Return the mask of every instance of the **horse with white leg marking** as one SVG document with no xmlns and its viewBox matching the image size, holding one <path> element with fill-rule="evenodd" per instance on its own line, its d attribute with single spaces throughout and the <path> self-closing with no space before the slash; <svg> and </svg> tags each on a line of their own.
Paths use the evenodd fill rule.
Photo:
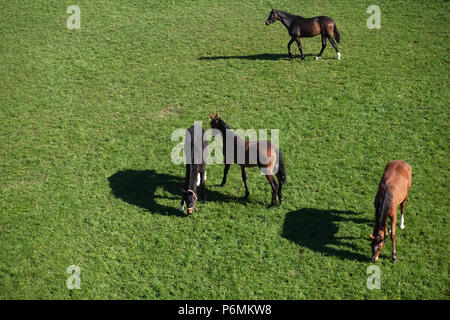
<svg viewBox="0 0 450 320">
<path fill-rule="evenodd" d="M 393 247 L 392 256 L 392 262 L 397 261 L 395 244 L 396 238 L 397 206 L 401 204 L 401 221 L 400 228 L 404 230 L 404 210 L 409 191 L 412 181 L 412 169 L 409 164 L 402 160 L 395 160 L 390 162 L 386 165 L 384 173 L 380 181 L 378 191 L 375 198 L 374 204 L 376 212 L 375 217 L 375 225 L 373 233 L 369 236 L 372 240 L 371 244 L 372 254 L 372 262 L 376 262 L 380 254 L 384 244 L 387 240 L 387 218 L 389 217 L 391 221 L 391 238 Z"/>
<path fill-rule="evenodd" d="M 201 185 L 202 191 L 202 202 L 206 204 L 206 163 L 205 158 L 207 154 L 207 142 L 204 138 L 205 132 L 202 127 L 198 125 L 193 125 L 186 132 L 185 138 L 184 153 L 186 157 L 186 169 L 185 182 L 182 191 L 182 198 L 179 211 L 184 212 L 184 202 L 187 206 L 187 212 L 190 216 L 196 208 L 196 203 L 198 199 L 197 192 L 197 186 Z"/>
<path fill-rule="evenodd" d="M 334 21 L 332 18 L 325 16 L 318 16 L 310 18 L 306 18 L 288 13 L 280 10 L 272 9 L 265 23 L 268 25 L 276 21 L 280 21 L 287 29 L 291 39 L 288 44 L 288 54 L 290 58 L 294 58 L 290 50 L 291 43 L 296 42 L 301 55 L 301 59 L 304 60 L 303 50 L 301 45 L 300 38 L 305 37 L 313 37 L 320 34 L 322 39 L 322 47 L 320 53 L 316 56 L 316 60 L 321 59 L 322 54 L 326 47 L 328 39 L 336 51 L 338 60 L 340 60 L 341 55 L 336 44 L 335 40 L 340 44 L 340 34 Z"/>
</svg>

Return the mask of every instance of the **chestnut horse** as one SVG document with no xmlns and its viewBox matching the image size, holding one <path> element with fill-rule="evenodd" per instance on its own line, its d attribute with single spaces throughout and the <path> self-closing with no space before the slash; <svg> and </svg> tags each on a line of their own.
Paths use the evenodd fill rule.
<svg viewBox="0 0 450 320">
<path fill-rule="evenodd" d="M 278 10 L 272 9 L 265 23 L 268 25 L 278 20 L 286 27 L 291 38 L 288 44 L 288 53 L 290 58 L 294 58 L 290 50 L 291 43 L 296 42 L 301 55 L 301 59 L 304 60 L 303 50 L 301 45 L 300 38 L 305 37 L 313 37 L 320 34 L 322 39 L 322 47 L 320 53 L 316 56 L 316 60 L 321 59 L 322 54 L 325 49 L 327 44 L 326 40 L 328 39 L 336 51 L 338 60 L 340 60 L 341 55 L 333 38 L 334 37 L 339 44 L 340 40 L 340 35 L 336 25 L 332 18 L 325 16 L 318 16 L 310 18 L 306 18 Z"/>
<path fill-rule="evenodd" d="M 281 204 L 284 200 L 282 196 L 282 186 L 286 181 L 286 174 L 284 164 L 280 150 L 268 141 L 261 140 L 253 141 L 244 139 L 235 134 L 225 122 L 221 118 L 217 112 L 215 117 L 210 113 L 211 123 L 211 127 L 220 131 L 222 135 L 223 143 L 223 153 L 225 162 L 224 175 L 220 186 L 223 187 L 226 183 L 226 179 L 229 168 L 231 164 L 239 164 L 241 167 L 241 173 L 245 188 L 245 200 L 250 195 L 247 184 L 246 167 L 258 166 L 266 177 L 270 184 L 272 189 L 272 199 L 269 207 L 275 206 L 277 194 Z M 273 177 L 274 173 L 278 180 L 278 185 Z M 231 141 L 232 145 L 227 144 Z"/>
<path fill-rule="evenodd" d="M 404 230 L 404 210 L 412 180 L 412 169 L 409 164 L 401 160 L 390 161 L 386 166 L 384 173 L 379 183 L 378 191 L 375 198 L 374 204 L 376 212 L 375 217 L 375 225 L 373 235 L 371 233 L 372 262 L 376 262 L 380 254 L 384 244 L 387 240 L 387 217 L 391 219 L 391 238 L 393 247 L 392 256 L 392 262 L 397 261 L 395 244 L 396 238 L 397 206 L 401 204 L 401 219 L 400 228 Z"/>
</svg>

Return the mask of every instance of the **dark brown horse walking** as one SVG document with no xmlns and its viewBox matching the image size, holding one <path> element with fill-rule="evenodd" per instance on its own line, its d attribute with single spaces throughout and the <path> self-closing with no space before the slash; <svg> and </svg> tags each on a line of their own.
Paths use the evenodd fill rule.
<svg viewBox="0 0 450 320">
<path fill-rule="evenodd" d="M 392 262 L 397 261 L 395 244 L 396 238 L 397 206 L 401 204 L 401 219 L 400 228 L 404 230 L 404 210 L 412 180 L 412 170 L 409 164 L 401 160 L 395 160 L 390 162 L 386 165 L 384 173 L 380 181 L 374 204 L 376 212 L 374 232 L 370 236 L 372 240 L 371 244 L 372 252 L 372 262 L 376 262 L 382 249 L 384 244 L 387 240 L 387 217 L 391 219 L 391 238 L 393 247 L 392 256 Z"/>
<path fill-rule="evenodd" d="M 210 113 L 211 123 L 211 127 L 220 131 L 223 139 L 223 152 L 225 163 L 224 174 L 221 186 L 222 188 L 226 183 L 226 179 L 229 168 L 231 164 L 239 164 L 241 167 L 241 173 L 245 188 L 245 198 L 248 198 L 249 194 L 247 183 L 246 168 L 249 167 L 258 166 L 266 177 L 270 184 L 272 189 L 272 198 L 270 207 L 275 206 L 277 194 L 281 204 L 283 202 L 282 191 L 282 186 L 286 181 L 286 173 L 281 153 L 279 149 L 268 141 L 262 140 L 246 140 L 236 135 L 220 117 L 217 112 L 215 117 Z M 274 173 L 278 180 L 278 185 L 273 177 Z"/>
<path fill-rule="evenodd" d="M 302 60 L 304 59 L 300 38 L 305 37 L 313 37 L 320 34 L 322 38 L 322 47 L 320 53 L 317 55 L 316 60 L 321 59 L 322 54 L 327 44 L 326 40 L 328 39 L 336 51 L 338 61 L 341 56 L 333 36 L 339 44 L 340 40 L 340 35 L 335 23 L 334 20 L 326 16 L 320 16 L 309 18 L 293 15 L 289 13 L 274 9 L 273 8 L 266 22 L 266 26 L 278 20 L 286 27 L 291 38 L 288 44 L 288 53 L 290 58 L 293 58 L 290 49 L 291 44 L 295 41 L 297 44 Z"/>
</svg>

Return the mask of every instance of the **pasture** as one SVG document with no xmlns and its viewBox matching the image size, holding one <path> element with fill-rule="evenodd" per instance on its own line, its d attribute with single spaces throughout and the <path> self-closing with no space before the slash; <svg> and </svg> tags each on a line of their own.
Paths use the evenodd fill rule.
<svg viewBox="0 0 450 320">
<path fill-rule="evenodd" d="M 257 1 L 175 0 L 18 1 L 1 1 L 0 26 L 0 299 L 449 299 L 448 263 L 449 259 L 449 102 L 449 3 L 444 1 Z M 256 168 L 247 170 L 250 198 L 244 202 L 244 187 L 238 165 L 231 166 L 226 187 L 219 188 L 224 165 L 215 164 L 207 166 L 207 204 L 198 203 L 198 210 L 191 216 L 177 213 L 185 171 L 184 165 L 171 163 L 172 131 L 203 121 L 203 128 L 210 128 L 208 113 L 217 111 L 233 129 L 277 129 L 288 178 L 283 190 L 285 202 L 269 210 L 270 186 Z M 381 288 L 370 290 L 366 285 L 371 255 L 369 238 L 374 222 L 374 199 L 386 162 L 396 159 L 406 160 L 414 171 L 405 213 L 405 230 L 397 230 L 397 263 L 390 262 L 391 241 L 387 242 L 377 264 L 381 271 Z M 301 62 L 296 44 L 291 47 L 296 59 L 287 58 L 288 34 L 279 21 L 267 27 L 264 23 L 272 7 L 306 17 L 325 15 L 334 19 L 341 35 L 341 61 L 329 43 L 320 61 L 313 60 L 321 48 L 320 36 L 301 40 L 306 59 Z M 74 3 L 81 8 L 81 30 L 68 30 L 66 8 Z M 368 30 L 366 8 L 375 3 L 381 8 L 381 29 Z M 81 289 L 68 290 L 66 283 L 70 264 L 81 267 Z"/>
</svg>

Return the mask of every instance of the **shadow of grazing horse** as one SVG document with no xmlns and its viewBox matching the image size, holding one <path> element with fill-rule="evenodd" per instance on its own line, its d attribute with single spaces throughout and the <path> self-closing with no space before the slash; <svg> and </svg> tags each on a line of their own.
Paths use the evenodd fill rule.
<svg viewBox="0 0 450 320">
<path fill-rule="evenodd" d="M 126 169 L 128 170 L 119 171 L 110 176 L 108 179 L 112 193 L 115 197 L 149 211 L 149 212 L 164 215 L 171 215 L 175 216 L 186 217 L 187 215 L 178 211 L 178 205 L 180 198 L 180 193 L 184 183 L 184 177 L 167 174 L 158 173 L 154 170 L 138 170 Z M 225 195 L 215 191 L 208 190 L 208 198 L 212 201 L 220 201 L 229 202 L 239 200 L 236 197 Z M 156 200 L 159 199 L 167 199 L 174 200 L 174 206 L 161 205 Z M 155 194 L 159 188 L 171 194 L 173 196 L 164 196 Z"/>
<path fill-rule="evenodd" d="M 284 222 L 282 236 L 286 239 L 291 241 L 301 246 L 306 247 L 314 251 L 327 255 L 332 255 L 342 259 L 356 260 L 362 262 L 367 262 L 367 256 L 354 252 L 362 250 L 351 242 L 361 238 L 358 236 L 336 236 L 339 230 L 338 225 L 339 222 L 350 221 L 359 224 L 365 224 L 370 225 L 371 220 L 362 218 L 350 217 L 346 217 L 359 215 L 361 213 L 333 210 L 323 210 L 307 208 L 287 213 Z"/>
</svg>

